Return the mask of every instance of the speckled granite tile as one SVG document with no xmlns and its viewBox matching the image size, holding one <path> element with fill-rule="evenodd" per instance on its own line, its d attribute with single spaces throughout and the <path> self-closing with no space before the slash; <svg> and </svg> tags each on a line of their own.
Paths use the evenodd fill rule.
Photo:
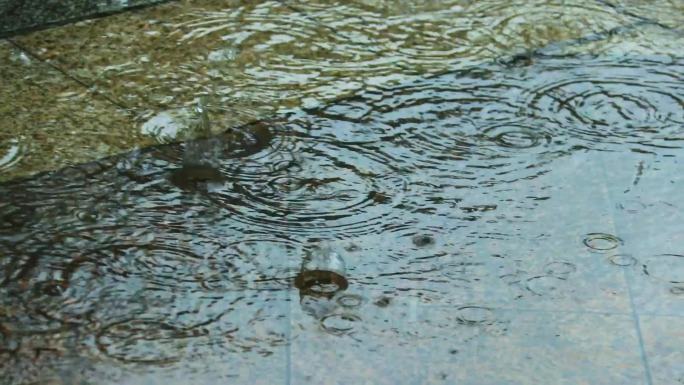
<svg viewBox="0 0 684 385">
<path fill-rule="evenodd" d="M 362 69 L 376 57 L 365 45 L 347 44 L 340 48 L 338 38 L 327 28 L 275 1 L 223 1 L 215 0 L 191 1 L 187 0 L 39 32 L 19 38 L 18 42 L 52 64 L 56 65 L 134 109 L 149 123 L 168 121 L 187 115 L 200 96 L 207 96 L 207 107 L 216 127 L 223 128 L 264 117 L 278 110 L 329 100 L 360 88 L 368 76 Z M 383 75 L 397 78 L 390 70 L 386 66 Z"/>
<path fill-rule="evenodd" d="M 3 83 L 0 89 L 0 179 L 8 179 L 78 163 L 113 154 L 151 142 L 140 134 L 131 116 L 125 111 L 66 77 L 58 71 L 32 58 L 5 41 L 0 41 L 0 77 Z"/>
<path fill-rule="evenodd" d="M 610 7 L 595 2 L 542 0 L 530 1 L 450 1 L 444 2 L 422 1 L 404 1 L 400 2 L 363 0 L 353 1 L 312 1 L 288 0 L 288 4 L 303 11 L 352 40 L 362 41 L 371 46 L 379 58 L 395 61 L 418 72 L 436 72 L 455 66 L 480 63 L 484 58 L 494 58 L 542 47 L 553 42 L 574 39 L 594 33 L 605 31 L 633 22 L 634 18 L 620 13 Z"/>
</svg>

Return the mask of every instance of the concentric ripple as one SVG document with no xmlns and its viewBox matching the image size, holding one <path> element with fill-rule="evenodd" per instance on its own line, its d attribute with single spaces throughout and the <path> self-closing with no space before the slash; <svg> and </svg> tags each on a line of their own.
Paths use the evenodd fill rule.
<svg viewBox="0 0 684 385">
<path fill-rule="evenodd" d="M 514 47 L 540 47 L 551 41 L 567 40 L 578 37 L 577 32 L 582 31 L 583 34 L 606 31 L 619 26 L 626 22 L 627 18 L 609 7 L 603 6 L 597 2 L 588 2 L 580 0 L 565 1 L 547 0 L 522 1 L 518 0 L 502 2 L 494 0 L 474 1 L 465 9 L 471 16 L 473 23 L 470 35 L 477 36 L 479 41 L 484 42 L 492 41 L 495 47 L 507 49 Z"/>
<path fill-rule="evenodd" d="M 650 257 L 643 260 L 643 270 L 645 274 L 656 279 L 667 283 L 676 284 L 684 284 L 684 255 L 672 254 L 664 254 Z"/>
<path fill-rule="evenodd" d="M 681 128 L 684 123 L 684 94 L 683 77 L 684 67 L 679 63 L 668 63 L 656 61 L 628 60 L 623 62 L 589 61 L 582 64 L 556 61 L 549 61 L 539 65 L 534 71 L 542 70 L 534 84 L 525 92 L 526 114 L 546 117 L 559 127 L 563 128 L 573 140 L 586 147 L 602 149 L 610 145 L 622 145 L 629 143 L 645 151 L 654 147 L 680 148 L 683 137 Z"/>
<path fill-rule="evenodd" d="M 311 144 L 300 146 L 296 160 L 281 169 L 276 169 L 258 179 L 253 176 L 245 180 L 236 180 L 212 191 L 207 197 L 232 212 L 232 219 L 251 225 L 299 233 L 331 234 L 336 238 L 371 232 L 381 224 L 380 220 L 389 214 L 394 203 L 401 199 L 406 189 L 406 183 L 386 166 L 361 153 L 357 153 L 323 142 L 311 142 Z M 269 164 L 265 163 L 262 168 L 267 169 Z"/>
<path fill-rule="evenodd" d="M 533 177 L 545 172 L 545 164 L 567 153 L 568 149 L 563 138 L 564 134 L 558 125 L 543 117 L 523 116 L 522 108 L 517 99 L 526 85 L 524 79 L 518 79 L 500 71 L 498 67 L 485 66 L 472 70 L 456 72 L 374 92 L 370 91 L 337 106 L 310 110 L 308 116 L 296 117 L 316 123 L 311 128 L 318 135 L 340 142 L 353 143 L 400 172 L 414 172 L 418 180 L 426 173 L 443 184 L 473 187 L 513 182 L 522 178 Z M 357 105 L 365 105 L 366 109 L 359 109 Z"/>
<path fill-rule="evenodd" d="M 218 263 L 214 257 L 219 245 L 213 244 L 194 244 L 181 245 L 153 244 L 137 245 L 114 245 L 97 251 L 95 255 L 101 261 L 103 274 L 118 276 L 120 280 L 125 280 L 131 277 L 139 278 L 148 285 L 160 288 L 166 288 L 181 287 L 191 289 L 200 290 L 207 271 Z M 225 273 L 219 269 L 219 273 Z"/>
<path fill-rule="evenodd" d="M 133 319 L 127 321 L 115 323 L 107 326 L 97 335 L 96 345 L 102 353 L 110 357 L 123 362 L 145 364 L 167 364 L 179 360 L 184 353 L 183 344 L 184 340 L 189 335 L 163 322 Z"/>
</svg>

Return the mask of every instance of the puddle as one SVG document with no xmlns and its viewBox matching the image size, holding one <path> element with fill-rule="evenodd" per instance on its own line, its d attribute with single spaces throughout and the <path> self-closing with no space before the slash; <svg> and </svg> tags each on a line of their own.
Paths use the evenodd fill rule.
<svg viewBox="0 0 684 385">
<path fill-rule="evenodd" d="M 576 37 L 567 31 L 581 29 L 606 31 L 635 18 L 613 7 L 575 2 L 452 2 L 449 7 L 429 1 L 392 3 L 366 0 L 335 4 L 293 1 L 286 3 L 327 24 L 328 38 L 355 37 L 354 44 L 324 75 L 353 66 L 404 70 L 412 66 L 429 77 L 403 76 L 384 83 L 371 78 L 352 95 L 327 104 L 313 99 L 301 109 L 288 108 L 271 118 L 236 126 L 231 116 L 233 94 L 217 95 L 188 80 L 175 85 L 167 78 L 150 78 L 151 95 L 136 88 L 139 65 L 154 73 L 145 61 L 111 69 L 123 77 L 97 78 L 99 86 L 117 84 L 115 96 L 143 108 L 142 132 L 155 138 L 156 145 L 0 183 L 0 355 L 4 372 L 22 374 L 18 362 L 34 369 L 22 383 L 43 383 L 55 373 L 65 383 L 81 369 L 106 383 L 143 383 L 149 378 L 173 384 L 221 379 L 233 383 L 260 383 L 247 371 L 275 376 L 300 376 L 330 353 L 355 362 L 351 367 L 323 365 L 318 370 L 338 370 L 349 384 L 358 370 L 391 383 L 447 383 L 457 377 L 466 383 L 525 383 L 524 377 L 559 383 L 571 372 L 576 383 L 643 382 L 643 355 L 634 317 L 684 316 L 682 297 L 684 258 L 677 249 L 684 213 L 675 205 L 682 187 L 681 158 L 684 142 L 684 61 L 669 56 L 558 56 L 516 51 L 517 47 Z M 276 67 L 242 68 L 254 84 L 273 84 L 263 104 L 277 96 L 299 98 L 281 91 L 316 79 L 317 57 L 292 51 L 292 61 L 268 56 L 267 50 L 313 37 L 275 24 L 277 12 L 292 12 L 286 5 L 266 2 L 237 10 L 198 11 L 169 25 L 147 24 L 146 39 L 167 27 L 180 44 L 212 41 L 182 73 L 192 76 L 244 65 L 258 51 Z M 22 161 L 28 146 L 14 136 L 0 146 L 0 173 Z M 466 62 L 473 46 L 510 53 L 509 57 L 468 67 L 448 65 L 460 55 Z M 487 371 L 482 382 L 464 380 L 481 362 L 509 365 Z M 232 42 L 249 41 L 250 50 L 214 44 L 219 33 Z M 463 47 L 440 45 L 446 35 L 463 41 Z M 397 359 L 390 371 L 374 358 Z M 231 28 L 244 16 L 249 27 L 242 31 Z M 418 30 L 400 46 L 391 42 Z M 68 364 L 67 359 L 81 359 L 83 368 Z M 156 100 L 175 93 L 183 100 Z M 386 62 L 389 50 L 397 55 L 391 65 Z"/>
</svg>

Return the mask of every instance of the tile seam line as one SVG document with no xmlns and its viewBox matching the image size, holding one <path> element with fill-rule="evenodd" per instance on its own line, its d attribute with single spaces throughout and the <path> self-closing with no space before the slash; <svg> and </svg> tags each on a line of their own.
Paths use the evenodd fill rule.
<svg viewBox="0 0 684 385">
<path fill-rule="evenodd" d="M 123 110 L 129 117 L 133 117 L 129 107 L 105 94 L 98 90 L 93 89 L 94 85 L 90 85 L 74 76 L 67 71 L 52 63 L 43 59 L 30 49 L 17 42 L 13 39 L 6 39 L 11 45 L 25 53 L 35 60 L 46 65 L 55 70 L 70 80 L 81 86 L 83 88 L 102 98 L 111 104 Z"/>
<path fill-rule="evenodd" d="M 87 20 L 93 20 L 103 18 L 114 15 L 129 12 L 133 12 L 137 10 L 161 5 L 165 3 L 171 3 L 181 1 L 179 0 L 158 0 L 151 3 L 134 6 L 125 7 L 121 9 L 108 11 L 96 12 L 85 16 L 69 18 L 50 22 L 45 22 L 41 24 L 0 32 L 0 38 L 5 39 L 9 39 L 15 36 L 25 35 L 31 33 L 48 29 L 55 28 Z"/>
<path fill-rule="evenodd" d="M 629 272 L 623 270 L 623 277 L 626 283 L 627 287 L 628 294 L 632 311 L 632 316 L 636 331 L 639 344 L 641 358 L 644 366 L 646 378 L 648 385 L 653 385 L 652 373 L 651 372 L 650 363 L 647 355 L 641 326 L 641 322 L 640 317 L 636 309 Z"/>
<path fill-rule="evenodd" d="M 644 370 L 644 375 L 647 385 L 654 385 L 649 361 L 646 353 L 640 319 L 635 305 L 631 282 L 627 271 L 623 270 L 622 275 L 627 290 L 631 311 L 631 317 L 633 321 L 638 343 L 640 357 Z M 603 187 L 604 193 L 609 204 L 613 203 L 613 198 L 604 183 Z M 619 226 L 614 215 L 611 215 L 612 219 L 612 226 L 615 233 L 619 235 Z M 604 176 L 604 180 L 607 176 L 607 169 L 605 163 L 602 162 L 602 169 Z"/>
</svg>

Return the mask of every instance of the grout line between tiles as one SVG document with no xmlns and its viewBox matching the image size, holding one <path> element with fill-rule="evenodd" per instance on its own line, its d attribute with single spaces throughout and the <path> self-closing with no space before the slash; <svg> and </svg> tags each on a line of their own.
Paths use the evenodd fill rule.
<svg viewBox="0 0 684 385">
<path fill-rule="evenodd" d="M 644 370 L 645 380 L 647 385 L 653 385 L 653 381 L 649 361 L 647 356 L 643 338 L 639 316 L 636 307 L 633 294 L 631 282 L 626 271 L 623 271 L 623 280 L 625 284 L 630 302 L 631 316 L 634 324 L 634 328 L 637 336 L 640 357 Z M 607 199 L 610 207 L 615 207 L 611 204 L 614 200 L 604 182 L 603 185 L 603 190 L 605 198 Z M 611 214 L 611 221 L 614 234 L 619 234 L 618 224 L 613 214 Z M 608 180 L 607 175 L 607 168 L 605 162 L 601 162 L 604 177 L 603 181 Z"/>
<path fill-rule="evenodd" d="M 639 315 L 636 309 L 632 288 L 630 276 L 628 272 L 624 270 L 623 274 L 625 282 L 627 286 L 631 309 L 632 309 L 632 315 L 635 325 L 635 327 L 639 344 L 641 359 L 643 363 L 645 371 L 646 378 L 648 385 L 653 385 L 652 373 L 651 372 L 650 365 L 646 351 L 643 335 L 641 328 L 641 324 Z"/>
<path fill-rule="evenodd" d="M 70 80 L 78 84 L 87 90 L 93 92 L 93 94 L 101 97 L 110 103 L 123 110 L 127 115 L 131 116 L 132 114 L 129 107 L 122 103 L 97 90 L 93 90 L 93 86 L 73 76 L 67 71 L 56 65 L 40 58 L 36 53 L 12 39 L 7 39 L 8 42 L 16 48 L 24 52 L 32 58 L 44 64 L 57 71 Z"/>
</svg>

